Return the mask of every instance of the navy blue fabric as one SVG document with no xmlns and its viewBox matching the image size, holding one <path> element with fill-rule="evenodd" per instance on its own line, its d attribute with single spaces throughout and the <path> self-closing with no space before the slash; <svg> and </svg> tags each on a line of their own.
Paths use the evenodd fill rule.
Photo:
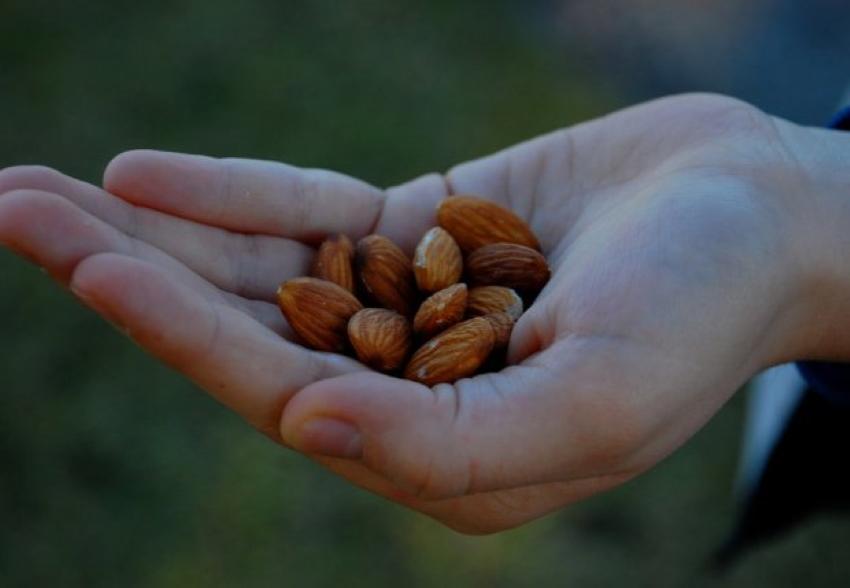
<svg viewBox="0 0 850 588">
<path fill-rule="evenodd" d="M 850 364 L 806 361 L 797 363 L 798 369 L 803 377 L 812 388 L 830 401 L 843 406 L 850 406 Z M 850 105 L 839 112 L 829 126 L 836 129 L 850 131 Z"/>
<path fill-rule="evenodd" d="M 835 404 L 850 408 L 850 364 L 807 361 L 797 363 L 798 370 L 811 388 Z"/>
<path fill-rule="evenodd" d="M 829 126 L 832 128 L 840 130 L 850 130 L 850 104 L 836 114 Z"/>
</svg>

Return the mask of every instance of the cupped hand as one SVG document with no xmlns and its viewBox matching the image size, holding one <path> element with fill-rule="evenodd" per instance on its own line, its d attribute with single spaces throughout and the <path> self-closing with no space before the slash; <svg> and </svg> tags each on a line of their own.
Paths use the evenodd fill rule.
<svg viewBox="0 0 850 588">
<path fill-rule="evenodd" d="M 510 528 L 625 481 L 654 465 L 697 431 L 754 372 L 793 355 L 790 333 L 799 333 L 803 323 L 796 269 L 803 262 L 790 242 L 789 200 L 806 181 L 790 154 L 777 121 L 740 102 L 710 95 L 665 99 L 532 140 L 496 154 L 385 191 L 332 172 L 300 169 L 275 163 L 137 151 L 118 156 L 106 169 L 103 190 L 44 168 L 22 167 L 0 171 L 0 241 L 38 264 L 149 352 L 180 371 L 267 435 L 309 455 L 349 481 L 466 532 L 481 533 Z M 506 370 L 432 388 L 368 371 L 353 360 L 305 349 L 295 342 L 273 301 L 279 282 L 306 273 L 316 243 L 325 235 L 342 231 L 355 239 L 374 231 L 387 235 L 409 251 L 434 221 L 436 202 L 455 192 L 480 195 L 510 207 L 531 224 L 553 269 L 552 280 L 513 331 Z"/>
</svg>

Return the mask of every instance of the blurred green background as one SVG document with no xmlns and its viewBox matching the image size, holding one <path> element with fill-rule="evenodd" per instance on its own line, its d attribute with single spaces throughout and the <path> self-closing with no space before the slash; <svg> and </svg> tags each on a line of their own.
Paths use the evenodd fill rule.
<svg viewBox="0 0 850 588">
<path fill-rule="evenodd" d="M 683 449 L 652 472 L 622 488 L 515 531 L 484 538 L 465 537 L 351 487 L 305 460 L 271 444 L 192 386 L 138 350 L 32 268 L 5 251 L 0 253 L 0 586 L 535 586 L 697 586 L 835 586 L 850 575 L 848 524 L 823 518 L 756 552 L 720 581 L 704 572 L 705 562 L 730 528 L 736 508 L 731 494 L 745 399 L 740 395 Z M 337 169 L 385 186 L 451 165 L 551 129 L 607 112 L 651 93 L 638 74 L 605 68 L 568 44 L 570 27 L 558 2 L 438 1 L 416 3 L 312 1 L 63 2 L 4 0 L 0 10 L 0 164 L 42 163 L 97 184 L 106 161 L 122 150 L 139 147 L 262 158 Z"/>
</svg>

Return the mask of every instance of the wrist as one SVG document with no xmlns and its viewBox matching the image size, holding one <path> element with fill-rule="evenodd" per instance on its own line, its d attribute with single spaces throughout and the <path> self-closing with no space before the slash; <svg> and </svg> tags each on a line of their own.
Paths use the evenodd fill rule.
<svg viewBox="0 0 850 588">
<path fill-rule="evenodd" d="M 787 346 L 790 353 L 784 360 L 809 359 L 850 362 L 850 133 L 801 127 L 782 121 L 777 121 L 777 128 L 787 148 L 790 164 L 796 167 L 799 180 L 788 184 L 785 190 L 788 217 L 792 227 L 791 266 L 795 293 L 793 307 L 789 313 L 794 332 L 788 334 L 794 344 Z"/>
</svg>

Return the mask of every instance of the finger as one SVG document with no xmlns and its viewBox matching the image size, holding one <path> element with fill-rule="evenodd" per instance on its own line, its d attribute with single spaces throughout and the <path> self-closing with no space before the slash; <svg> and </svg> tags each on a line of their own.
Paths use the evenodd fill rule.
<svg viewBox="0 0 850 588">
<path fill-rule="evenodd" d="M 46 269 L 48 273 L 63 284 L 67 283 L 75 267 L 85 258 L 98 253 L 115 252 L 139 258 L 163 267 L 173 278 L 190 287 L 197 295 L 210 300 L 231 304 L 254 316 L 276 332 L 285 332 L 285 323 L 276 308 L 268 303 L 246 300 L 219 290 L 172 258 L 146 243 L 131 238 L 86 212 L 68 200 L 55 194 L 33 190 L 17 190 L 0 196 L 0 241 Z"/>
<path fill-rule="evenodd" d="M 284 280 L 305 273 L 314 253 L 312 248 L 295 241 L 258 235 L 244 235 L 197 223 L 145 208 L 134 206 L 101 189 L 48 168 L 37 166 L 19 166 L 0 171 L 0 194 L 18 189 L 37 189 L 61 195 L 96 217 L 128 235 L 150 244 L 166 252 L 220 288 L 249 298 L 273 301 L 277 286 Z"/>
<path fill-rule="evenodd" d="M 356 179 L 325 170 L 301 169 L 280 163 L 241 159 L 218 159 L 201 156 L 141 150 L 121 154 L 108 165 L 104 177 L 104 185 L 107 190 L 130 202 L 200 222 L 242 232 L 259 233 L 302 240 L 317 240 L 331 233 L 345 233 L 354 239 L 368 234 L 379 220 L 384 198 L 382 191 Z"/>
<path fill-rule="evenodd" d="M 630 423 L 616 414 L 619 409 L 605 405 L 606 394 L 578 382 L 592 382 L 604 386 L 605 379 L 589 379 L 584 363 L 588 363 L 576 349 L 584 344 L 565 340 L 526 360 L 524 365 L 430 389 L 418 384 L 375 374 L 359 374 L 316 383 L 297 394 L 286 408 L 281 422 L 282 435 L 291 445 L 305 452 L 359 461 L 409 494 L 426 499 L 450 498 L 489 491 L 614 474 L 622 456 L 636 441 L 637 423 Z M 607 417 L 614 417 L 615 430 L 598 430 Z"/>
<path fill-rule="evenodd" d="M 431 517 L 458 532 L 475 535 L 489 534 L 510 529 L 623 483 L 632 476 L 606 476 L 503 490 L 440 500 L 425 500 L 403 491 L 383 477 L 356 461 L 313 456 L 313 458 L 333 472 L 359 487 L 391 501 Z"/>
<path fill-rule="evenodd" d="M 178 282 L 157 266 L 125 256 L 110 253 L 90 256 L 80 263 L 73 273 L 70 285 L 73 291 L 89 306 L 125 331 L 130 338 L 155 356 L 187 376 L 262 432 L 279 440 L 279 414 L 294 391 L 320 379 L 364 368 L 355 362 L 336 355 L 315 353 L 281 339 L 246 315 L 230 307 L 201 298 L 193 290 Z"/>
<path fill-rule="evenodd" d="M 544 251 L 550 252 L 583 211 L 584 201 L 574 197 L 581 192 L 583 178 L 576 166 L 576 141 L 586 131 L 581 126 L 550 133 L 516 145 L 491 155 L 455 166 L 445 175 L 451 194 L 469 194 L 490 199 L 512 210 L 529 224 L 540 239 Z M 560 194 L 558 198 L 543 198 L 545 194 Z"/>
<path fill-rule="evenodd" d="M 573 226 L 592 222 L 596 214 L 584 214 L 587 208 L 607 209 L 613 200 L 641 191 L 633 184 L 647 177 L 647 172 L 678 158 L 693 158 L 693 150 L 723 134 L 728 138 L 730 129 L 746 134 L 752 133 L 753 125 L 762 125 L 761 114 L 739 100 L 707 94 L 694 94 L 667 97 L 615 112 L 606 116 L 552 132 L 515 145 L 491 155 L 455 166 L 445 176 L 453 194 L 469 193 L 492 199 L 511 208 L 531 225 L 548 253 L 561 238 L 569 242 Z M 663 125 L 664 133 L 657 131 Z"/>
<path fill-rule="evenodd" d="M 421 238 L 430 228 L 436 225 L 436 209 L 439 202 L 448 195 L 447 184 L 440 174 L 429 174 L 388 190 L 383 212 L 374 232 L 387 236 L 407 253 L 411 254 Z"/>
</svg>

